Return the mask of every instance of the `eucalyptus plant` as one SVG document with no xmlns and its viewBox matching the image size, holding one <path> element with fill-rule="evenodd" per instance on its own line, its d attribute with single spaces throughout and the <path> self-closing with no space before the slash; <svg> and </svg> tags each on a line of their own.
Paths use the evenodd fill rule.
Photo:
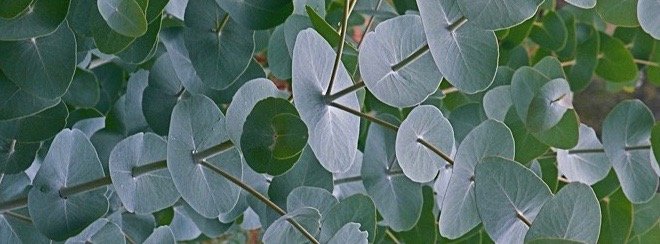
<svg viewBox="0 0 660 244">
<path fill-rule="evenodd" d="M 641 100 L 624 100 L 612 108 L 597 130 L 581 122 L 572 100 L 597 79 L 613 91 L 631 91 L 643 83 L 660 86 L 660 2 L 654 0 L 272 0 L 0 0 L 0 243 L 168 243 L 214 239 L 274 243 L 652 243 L 660 240 L 660 199 L 659 190 L 660 127 L 652 112 Z"/>
</svg>

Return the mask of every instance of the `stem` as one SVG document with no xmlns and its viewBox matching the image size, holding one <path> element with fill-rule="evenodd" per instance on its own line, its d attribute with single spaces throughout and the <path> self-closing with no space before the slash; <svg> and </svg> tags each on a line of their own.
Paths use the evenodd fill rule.
<svg viewBox="0 0 660 244">
<path fill-rule="evenodd" d="M 418 59 L 425 54 L 430 50 L 428 44 L 428 43 L 419 48 L 411 54 L 399 62 L 391 66 L 392 71 L 396 72 Z"/>
<path fill-rule="evenodd" d="M 12 139 L 10 143 L 9 149 L 8 151 L 8 155 L 12 155 L 15 151 L 16 141 L 17 143 L 16 139 Z"/>
<path fill-rule="evenodd" d="M 339 47 L 338 47 L 330 80 L 326 91 L 325 96 L 329 96 L 335 81 L 339 65 L 341 64 L 341 58 L 345 44 L 345 40 L 348 22 L 348 19 L 350 15 L 350 5 L 348 1 L 347 1 L 344 7 L 344 17 L 342 23 L 340 34 L 340 38 Z"/>
<path fill-rule="evenodd" d="M 21 208 L 27 206 L 27 196 L 25 197 L 18 198 L 3 202 L 0 203 L 0 212 L 4 213 L 12 210 Z"/>
<path fill-rule="evenodd" d="M 423 145 L 430 150 L 442 158 L 451 165 L 455 164 L 454 163 L 454 161 L 448 156 L 438 148 L 421 138 L 417 138 L 417 142 Z"/>
<path fill-rule="evenodd" d="M 333 102 L 332 102 L 328 105 L 335 107 L 352 114 L 365 119 L 369 121 L 380 125 L 384 127 L 392 130 L 397 131 L 399 127 L 383 120 L 377 118 L 353 109 L 337 103 Z"/>
<path fill-rule="evenodd" d="M 657 63 L 650 61 L 646 60 L 634 59 L 634 62 L 638 64 L 648 65 L 649 66 L 660 67 L 660 64 L 658 63 Z"/>
<path fill-rule="evenodd" d="M 26 222 L 32 224 L 32 220 L 28 217 L 27 216 L 16 213 L 9 211 L 2 213 L 8 215 L 21 220 Z"/>
<path fill-rule="evenodd" d="M 215 30 L 213 30 L 217 35 L 221 34 L 221 33 L 225 27 L 229 19 L 229 14 L 225 14 L 225 15 L 221 21 L 217 23 L 217 26 Z"/>
<path fill-rule="evenodd" d="M 208 163 L 206 160 L 202 160 L 200 164 L 205 167 L 218 174 L 240 187 L 261 201 L 280 215 L 285 217 L 286 212 L 277 205 L 256 190 L 229 173 L 213 165 Z M 319 243 L 313 235 L 312 235 L 294 219 L 288 217 L 287 220 L 290 223 L 298 230 L 311 242 L 315 244 Z"/>
<path fill-rule="evenodd" d="M 110 176 L 105 176 L 105 177 L 97 179 L 80 184 L 71 186 L 72 187 L 63 187 L 59 190 L 59 194 L 61 198 L 66 198 L 70 196 L 85 192 L 101 187 L 108 185 L 113 183 L 112 182 Z"/>
<path fill-rule="evenodd" d="M 383 1 L 384 0 L 379 0 L 374 10 L 374 14 L 371 15 L 370 16 L 366 26 L 362 37 L 358 43 L 357 46 L 357 48 L 358 50 L 361 45 L 362 41 L 364 40 L 364 36 L 368 33 L 372 26 L 374 21 L 374 15 L 377 12 L 381 5 Z"/>
<path fill-rule="evenodd" d="M 469 20 L 464 16 L 461 16 L 459 19 L 449 25 L 447 28 L 448 31 L 453 32 L 457 30 Z"/>
<path fill-rule="evenodd" d="M 223 152 L 233 147 L 234 146 L 232 140 L 228 140 L 226 141 L 199 152 L 193 152 L 193 158 L 195 162 L 199 162 L 203 160 L 207 159 Z"/>
<path fill-rule="evenodd" d="M 395 244 L 399 244 L 401 243 L 388 228 L 387 230 L 386 228 L 385 233 Z"/>
<path fill-rule="evenodd" d="M 349 183 L 353 182 L 362 181 L 362 177 L 360 176 L 354 176 L 352 177 L 340 178 L 333 181 L 333 182 L 335 185 Z"/>
<path fill-rule="evenodd" d="M 529 227 L 530 227 L 532 223 L 523 215 L 520 211 L 516 210 L 516 217 Z"/>
<path fill-rule="evenodd" d="M 576 64 L 576 60 L 571 60 L 563 62 L 560 63 L 561 67 L 565 67 L 574 65 Z"/>
<path fill-rule="evenodd" d="M 444 95 L 456 92 L 460 91 L 455 87 L 448 87 L 450 88 L 446 88 L 441 90 L 443 94 L 446 94 Z"/>
<path fill-rule="evenodd" d="M 595 148 L 593 149 L 581 149 L 569 150 L 568 154 L 572 154 L 589 153 L 603 153 L 605 149 L 601 148 Z M 639 146 L 633 146 L 625 147 L 624 149 L 625 151 L 642 150 L 649 149 L 652 147 L 649 145 L 641 145 Z"/>
<path fill-rule="evenodd" d="M 131 171 L 132 175 L 134 178 L 150 172 L 158 170 L 167 168 L 167 162 L 166 160 L 162 160 L 160 161 L 154 162 L 142 165 L 135 167 L 133 167 Z"/>
<path fill-rule="evenodd" d="M 364 87 L 365 87 L 365 83 L 362 81 L 360 81 L 350 86 L 343 89 L 338 92 L 326 97 L 325 98 L 326 103 L 329 103 L 341 97 L 350 93 L 358 90 Z"/>
</svg>

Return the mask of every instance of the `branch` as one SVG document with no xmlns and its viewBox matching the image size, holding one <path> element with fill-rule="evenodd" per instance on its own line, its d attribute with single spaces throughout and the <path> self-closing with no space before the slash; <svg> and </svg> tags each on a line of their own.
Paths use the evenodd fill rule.
<svg viewBox="0 0 660 244">
<path fill-rule="evenodd" d="M 360 81 L 350 86 L 343 89 L 336 93 L 329 96 L 325 96 L 325 100 L 327 104 L 341 97 L 350 93 L 358 90 L 364 87 L 365 87 L 365 83 L 362 81 Z"/>
<path fill-rule="evenodd" d="M 332 88 L 334 84 L 339 66 L 341 63 L 341 58 L 345 44 L 345 40 L 348 22 L 348 17 L 349 19 L 350 13 L 351 5 L 348 0 L 347 1 L 344 7 L 344 17 L 342 23 L 340 34 L 340 38 L 339 47 L 338 47 L 330 80 L 326 91 L 325 96 L 330 96 Z"/>
<path fill-rule="evenodd" d="M 352 114 L 365 119 L 369 121 L 380 125 L 384 127 L 392 130 L 397 131 L 399 127 L 390 123 L 372 116 L 353 109 L 337 103 L 333 102 L 332 102 L 328 105 L 335 107 Z"/>
<path fill-rule="evenodd" d="M 61 198 L 66 198 L 70 196 L 78 194 L 84 192 L 90 191 L 100 187 L 102 187 L 113 183 L 112 182 L 110 177 L 109 175 L 102 178 L 97 179 L 87 182 L 81 184 L 75 185 L 68 187 L 63 187 L 59 190 L 59 194 Z"/>
<path fill-rule="evenodd" d="M 529 227 L 530 227 L 532 223 L 531 222 L 531 221 L 526 218 L 520 211 L 516 210 L 516 217 Z"/>
<path fill-rule="evenodd" d="M 442 158 L 451 165 L 455 164 L 454 163 L 454 161 L 447 155 L 438 148 L 421 138 L 417 138 L 417 140 L 416 141 L 424 146 Z"/>
<path fill-rule="evenodd" d="M 160 161 L 154 162 L 143 165 L 137 166 L 138 167 L 133 167 L 131 171 L 133 177 L 137 177 L 150 172 L 162 169 L 167 168 L 167 162 L 166 160 L 162 160 Z"/>
<path fill-rule="evenodd" d="M 200 164 L 205 167 L 218 174 L 235 184 L 261 201 L 280 215 L 285 217 L 286 212 L 277 205 L 256 190 L 229 173 L 213 165 L 208 163 L 206 160 L 202 160 Z M 290 223 L 299 231 L 311 242 L 315 244 L 319 243 L 314 236 L 310 234 L 307 230 L 294 219 L 292 218 L 287 218 L 287 221 Z"/>
<path fill-rule="evenodd" d="M 193 153 L 193 158 L 195 162 L 199 162 L 203 160 L 207 159 L 223 152 L 227 150 L 232 148 L 234 146 L 232 140 L 228 140 L 224 142 L 211 147 L 202 151 Z"/>
</svg>

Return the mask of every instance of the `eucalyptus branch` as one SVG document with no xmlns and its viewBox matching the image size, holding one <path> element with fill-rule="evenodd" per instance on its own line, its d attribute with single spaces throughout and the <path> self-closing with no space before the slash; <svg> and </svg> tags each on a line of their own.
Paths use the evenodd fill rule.
<svg viewBox="0 0 660 244">
<path fill-rule="evenodd" d="M 634 62 L 637 64 L 648 65 L 646 66 L 660 67 L 660 64 L 658 63 L 646 60 L 636 59 L 634 59 Z"/>
<path fill-rule="evenodd" d="M 391 66 L 392 71 L 398 71 L 416 60 L 428 52 L 430 49 L 427 43 L 422 46 L 415 51 L 411 54 L 399 62 Z M 467 22 L 467 18 L 463 16 L 457 20 L 446 27 L 449 32 L 453 32 L 457 30 Z"/>
<path fill-rule="evenodd" d="M 75 185 L 68 187 L 62 187 L 59 191 L 60 197 L 64 198 L 81 193 L 89 191 L 108 185 L 113 184 L 109 175 L 104 177 L 100 178 L 86 182 L 81 184 Z"/>
<path fill-rule="evenodd" d="M 335 107 L 352 114 L 365 119 L 369 121 L 380 125 L 386 128 L 390 129 L 397 132 L 399 127 L 383 120 L 379 119 L 375 117 L 361 112 L 340 104 L 333 102 L 332 102 L 328 105 Z"/>
<path fill-rule="evenodd" d="M 27 216 L 10 211 L 9 211 L 2 213 L 8 215 L 26 222 L 32 224 L 32 219 Z"/>
<path fill-rule="evenodd" d="M 286 212 L 276 204 L 271 201 L 266 197 L 256 190 L 239 179 L 225 171 L 213 165 L 208 163 L 206 160 L 202 160 L 200 164 L 205 167 L 209 169 L 215 173 L 220 175 L 235 184 L 261 201 L 280 215 L 285 217 Z M 287 218 L 287 221 L 291 224 L 307 238 L 311 242 L 315 244 L 319 243 L 314 236 L 310 234 L 307 230 L 294 219 L 292 218 Z"/>
<path fill-rule="evenodd" d="M 16 209 L 22 208 L 26 206 L 27 206 L 27 197 L 21 197 L 19 198 L 13 199 L 8 201 L 0 202 L 0 213 L 2 213 Z"/>
<path fill-rule="evenodd" d="M 197 162 L 207 159 L 223 152 L 227 150 L 232 148 L 234 145 L 232 141 L 228 140 L 222 143 L 221 143 L 199 152 L 194 152 L 193 155 L 193 159 Z"/>
<path fill-rule="evenodd" d="M 326 103 L 329 103 L 343 96 L 358 90 L 364 87 L 365 87 L 365 83 L 362 81 L 360 81 L 350 86 L 343 89 L 338 92 L 326 97 L 325 98 Z"/>
<path fill-rule="evenodd" d="M 454 163 L 454 161 L 447 155 L 438 148 L 426 141 L 422 138 L 417 138 L 417 142 L 421 144 L 442 158 L 446 161 L 451 165 L 455 164 Z"/>
<path fill-rule="evenodd" d="M 349 17 L 351 8 L 348 0 L 344 7 L 344 17 L 341 26 L 340 36 L 340 40 L 336 55 L 330 80 L 326 91 L 325 96 L 330 96 L 332 88 L 334 84 L 339 66 L 341 63 L 341 58 L 345 44 L 345 40 L 348 22 Z"/>
<path fill-rule="evenodd" d="M 365 28 L 363 32 L 363 35 L 359 42 L 357 44 L 357 48 L 358 50 L 364 40 L 364 36 L 368 33 L 372 26 L 374 22 L 374 15 L 378 10 L 382 4 L 383 0 L 379 0 L 374 10 L 374 13 L 370 15 L 369 19 Z"/>
<path fill-rule="evenodd" d="M 387 230 L 386 228 L 385 233 L 395 244 L 399 244 L 401 243 L 392 232 L 388 229 Z"/>
<path fill-rule="evenodd" d="M 529 227 L 530 227 L 532 223 L 531 222 L 531 221 L 526 218 L 520 211 L 516 210 L 516 217 L 520 220 L 526 225 Z"/>
<path fill-rule="evenodd" d="M 166 160 L 162 160 L 160 161 L 154 162 L 143 165 L 137 166 L 138 167 L 133 167 L 131 171 L 133 177 L 137 177 L 150 172 L 158 170 L 167 168 L 167 162 Z"/>
<path fill-rule="evenodd" d="M 576 154 L 595 153 L 603 153 L 605 152 L 604 148 L 589 148 L 587 149 L 574 149 L 568 150 L 568 154 Z M 651 149 L 651 145 L 639 145 L 637 146 L 628 146 L 624 148 L 625 151 L 644 150 Z M 547 157 L 551 157 L 556 156 L 556 152 L 549 152 L 541 156 Z"/>
</svg>

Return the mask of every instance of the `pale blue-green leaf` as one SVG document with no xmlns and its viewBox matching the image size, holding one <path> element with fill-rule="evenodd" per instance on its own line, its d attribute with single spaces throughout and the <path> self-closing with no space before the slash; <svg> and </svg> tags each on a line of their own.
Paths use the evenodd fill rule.
<svg viewBox="0 0 660 244">
<path fill-rule="evenodd" d="M 656 193 L 652 200 L 642 204 L 637 204 L 633 205 L 634 211 L 633 230 L 636 235 L 641 235 L 648 232 L 654 226 L 660 223 L 660 194 Z"/>
<path fill-rule="evenodd" d="M 195 161 L 193 153 L 202 151 L 218 144 L 225 142 L 229 139 L 225 127 L 225 118 L 218 107 L 208 98 L 200 95 L 196 95 L 178 102 L 173 111 L 169 131 L 167 154 L 167 165 L 175 185 L 184 200 L 190 204 L 192 208 L 206 218 L 216 218 L 222 213 L 230 211 L 236 204 L 239 198 L 240 188 L 226 179 Z M 238 178 L 243 178 L 242 157 L 237 149 L 232 148 L 207 159 L 207 162 L 226 171 Z"/>
<path fill-rule="evenodd" d="M 0 18 L 0 40 L 22 40 L 47 35 L 55 31 L 65 19 L 69 10 L 70 0 L 53 1 L 49 0 L 35 0 L 21 15 L 11 19 Z"/>
<path fill-rule="evenodd" d="M 171 113 L 178 100 L 182 97 L 184 91 L 180 81 L 177 77 L 173 67 L 175 67 L 169 57 L 170 53 L 166 53 L 157 58 L 149 73 L 148 85 L 142 94 L 142 112 L 149 126 L 157 133 L 161 135 L 167 135 L 169 130 Z"/>
<path fill-rule="evenodd" d="M 483 100 L 483 106 L 486 116 L 490 119 L 496 120 L 502 122 L 504 122 L 507 113 L 512 105 L 512 101 L 510 93 L 510 85 L 496 87 L 490 90 L 484 95 Z"/>
<path fill-rule="evenodd" d="M 560 173 L 570 181 L 575 181 L 584 183 L 589 185 L 593 185 L 606 177 L 611 168 L 611 163 L 603 152 L 589 153 L 574 153 L 570 151 L 572 150 L 598 149 L 603 147 L 594 130 L 586 125 L 582 124 L 581 123 L 579 131 L 579 140 L 577 146 L 570 150 L 557 149 L 557 166 Z"/>
<path fill-rule="evenodd" d="M 157 228 L 153 231 L 153 233 L 142 243 L 147 244 L 166 244 L 170 243 L 172 244 L 176 243 L 173 232 L 169 226 L 161 226 Z"/>
<path fill-rule="evenodd" d="M 518 24 L 534 16 L 539 6 L 544 0 L 507 0 L 485 1 L 457 0 L 457 2 L 463 14 L 468 18 L 469 22 L 474 22 L 475 25 L 485 29 L 493 30 L 507 28 Z"/>
<path fill-rule="evenodd" d="M 517 162 L 498 157 L 490 157 L 476 166 L 475 184 L 476 205 L 486 231 L 496 243 L 522 243 L 529 228 L 522 219 L 524 219 L 532 224 L 544 204 L 552 198 L 552 193 L 546 184 L 530 170 Z"/>
<path fill-rule="evenodd" d="M 638 0 L 598 0 L 595 9 L 602 19 L 607 22 L 614 25 L 621 26 L 634 27 L 639 25 L 637 13 Z"/>
<path fill-rule="evenodd" d="M 267 58 L 269 61 L 269 68 L 274 76 L 280 79 L 291 79 L 292 73 L 292 59 L 290 54 L 286 45 L 285 32 L 284 26 L 279 26 L 274 29 L 269 40 L 268 47 Z"/>
<path fill-rule="evenodd" d="M 417 140 L 421 139 L 443 152 L 447 157 L 452 154 L 454 147 L 454 134 L 452 126 L 439 109 L 431 105 L 423 105 L 414 108 L 408 116 L 402 123 L 397 133 L 396 140 L 396 157 L 404 174 L 413 181 L 422 183 L 431 181 L 436 175 L 439 169 L 448 163 L 439 155 L 434 152 L 429 148 Z"/>
<path fill-rule="evenodd" d="M 327 243 L 330 244 L 343 244 L 347 243 L 358 244 L 368 244 L 368 232 L 360 230 L 360 224 L 351 222 L 344 225 Z"/>
<path fill-rule="evenodd" d="M 547 83 L 550 79 L 540 71 L 533 68 L 525 66 L 517 69 L 512 78 L 510 94 L 513 105 L 518 115 L 522 121 L 526 121 L 531 103 L 535 95 L 542 86 Z"/>
<path fill-rule="evenodd" d="M 154 215 L 150 214 L 145 215 L 135 214 L 128 212 L 120 206 L 120 209 L 105 218 L 114 223 L 121 228 L 125 236 L 130 239 L 137 243 L 141 243 L 148 238 L 148 236 L 152 233 L 156 223 Z M 121 203 L 118 199 L 119 203 L 121 206 Z M 113 196 L 117 196 L 115 193 Z"/>
<path fill-rule="evenodd" d="M 267 244 L 274 243 L 306 243 L 307 239 L 287 220 L 292 219 L 296 221 L 312 235 L 316 235 L 320 226 L 320 222 L 321 216 L 318 210 L 310 207 L 304 207 L 295 210 L 281 217 L 274 222 L 266 230 L 263 235 L 262 241 Z"/>
<path fill-rule="evenodd" d="M 64 243 L 69 244 L 74 244 L 97 243 L 111 243 L 109 242 L 120 244 L 126 243 L 126 239 L 123 233 L 119 227 L 115 224 L 109 221 L 108 219 L 103 218 L 99 219 L 90 225 L 78 235 L 69 239 Z"/>
<path fill-rule="evenodd" d="M 161 15 L 158 15 L 156 19 L 149 23 L 148 28 L 146 33 L 139 37 L 134 40 L 130 45 L 120 52 L 115 55 L 126 63 L 133 64 L 140 64 L 144 63 L 156 55 L 156 49 L 158 45 L 158 36 L 161 29 L 162 21 Z"/>
<path fill-rule="evenodd" d="M 421 214 L 423 201 L 422 196 L 422 185 L 411 180 L 402 174 L 396 158 L 395 147 L 396 132 L 378 125 L 379 124 L 372 123 L 369 128 L 365 145 L 361 174 L 362 178 L 362 182 L 367 192 L 372 198 L 379 212 L 383 216 L 383 221 L 379 224 L 388 226 L 395 231 L 409 230 L 416 224 Z M 383 118 L 391 122 L 397 123 L 393 116 Z"/>
<path fill-rule="evenodd" d="M 295 102 L 295 106 L 299 111 L 302 119 L 309 129 L 309 144 L 322 165 L 330 172 L 337 173 L 347 171 L 354 160 L 359 134 L 360 118 L 326 103 L 324 94 L 329 84 L 336 54 L 327 42 L 314 29 L 306 29 L 299 34 L 295 45 L 293 59 L 293 91 L 294 101 L 305 101 L 303 102 Z M 340 62 L 332 89 L 337 92 L 353 84 L 345 67 Z M 349 94 L 334 101 L 334 102 L 355 110 L 360 110 L 360 108 L 356 94 Z"/>
<path fill-rule="evenodd" d="M 562 78 L 558 78 L 549 81 L 539 89 L 530 102 L 525 123 L 530 132 L 538 132 L 547 130 L 558 124 L 567 110 L 573 108 L 572 99 L 573 101 L 573 94 L 567 81 Z"/>
<path fill-rule="evenodd" d="M 144 12 L 135 0 L 98 0 L 97 3 L 99 12 L 108 25 L 115 31 L 120 34 L 131 37 L 138 37 L 144 34 L 147 30 L 147 20 Z"/>
<path fill-rule="evenodd" d="M 660 14 L 658 14 L 660 11 L 660 1 L 656 0 L 639 0 L 637 6 L 637 15 L 639 23 L 642 29 L 656 39 L 660 39 Z"/>
<path fill-rule="evenodd" d="M 0 138 L 0 173 L 13 174 L 18 173 L 28 168 L 33 163 L 36 154 L 40 147 L 40 143 L 24 143 L 18 142 L 13 139 Z"/>
<path fill-rule="evenodd" d="M 634 150 L 627 150 L 626 147 L 631 147 L 649 145 L 651 130 L 654 124 L 654 117 L 650 110 L 640 100 L 628 100 L 620 103 L 609 113 L 603 122 L 602 135 L 605 153 L 612 163 L 614 169 L 621 184 L 622 189 L 628 199 L 633 203 L 643 203 L 651 200 L 655 193 L 658 186 L 658 176 L 654 170 L 652 164 L 651 156 L 649 148 Z"/>
<path fill-rule="evenodd" d="M 242 25 L 254 30 L 269 29 L 282 23 L 293 11 L 293 2 L 290 0 L 263 1 L 259 0 L 225 0 L 216 2 L 233 17 L 232 18 Z"/>
<path fill-rule="evenodd" d="M 580 242 L 581 243 L 597 243 L 600 230 L 601 220 L 601 213 L 599 203 L 593 191 L 589 186 L 582 183 L 570 183 L 562 188 L 554 197 L 546 202 L 538 213 L 533 223 L 529 229 L 525 237 L 525 241 L 530 241 L 543 238 L 554 238 Z"/>
<path fill-rule="evenodd" d="M 260 78 L 249 81 L 239 88 L 227 109 L 226 115 L 227 125 L 227 131 L 230 137 L 236 146 L 240 148 L 240 139 L 243 133 L 243 127 L 249 114 L 258 102 L 269 97 L 281 98 L 286 99 L 289 95 L 284 92 L 278 90 L 272 81 L 264 78 Z"/>
<path fill-rule="evenodd" d="M 368 232 L 369 243 L 375 241 L 376 227 L 376 209 L 372 200 L 367 196 L 361 194 L 357 194 L 342 200 L 329 211 L 328 215 L 324 216 L 321 220 L 321 230 L 319 242 L 325 243 L 328 241 L 345 225 L 352 222 L 360 224 L 360 230 Z"/>
<path fill-rule="evenodd" d="M 0 242 L 5 243 L 44 243 L 48 241 L 48 239 L 35 229 L 35 227 L 24 219 L 23 213 L 13 210 L 0 213 Z M 17 174 L 6 174 L 0 177 L 0 198 L 3 201 L 11 200 L 23 197 L 27 197 L 28 192 L 30 188 L 30 180 L 26 173 L 21 172 Z"/>
<path fill-rule="evenodd" d="M 515 150 L 514 140 L 511 132 L 505 124 L 492 120 L 486 120 L 472 130 L 465 138 L 457 150 L 454 162 L 452 175 L 445 195 L 439 222 L 440 233 L 445 237 L 455 239 L 463 235 L 468 232 L 479 224 L 481 220 L 477 211 L 477 204 L 475 198 L 475 168 L 484 158 L 496 156 L 508 159 L 513 159 Z"/>
<path fill-rule="evenodd" d="M 575 6 L 585 9 L 590 9 L 596 6 L 596 0 L 567 0 L 565 1 Z"/>
<path fill-rule="evenodd" d="M 191 17 L 185 18 L 187 27 L 184 31 L 184 38 L 191 62 L 201 80 L 211 88 L 222 90 L 228 88 L 246 69 L 251 60 L 254 49 L 254 32 L 243 27 L 229 17 L 227 13 L 219 7 L 214 0 L 201 0 L 191 2 L 187 5 L 186 15 Z"/>
<path fill-rule="evenodd" d="M 171 228 L 175 238 L 178 241 L 183 241 L 192 240 L 196 238 L 201 234 L 201 230 L 196 226 L 192 219 L 183 213 L 183 206 L 178 206 L 173 208 L 174 215 L 170 224 L 170 228 Z"/>
<path fill-rule="evenodd" d="M 49 99 L 54 99 L 60 97 L 65 94 L 73 78 L 76 67 L 76 40 L 73 32 L 65 22 L 59 26 L 55 32 L 46 36 L 17 41 L 0 41 L 0 53 L 4 53 L 0 58 L 0 67 L 8 78 L 25 91 L 42 98 Z"/>
<path fill-rule="evenodd" d="M 103 168 L 94 148 L 90 141 L 81 131 L 64 129 L 55 138 L 33 182 L 34 187 L 30 191 L 28 199 L 28 207 L 34 223 L 38 230 L 51 239 L 60 241 L 77 234 L 108 211 L 108 201 L 104 194 L 106 187 L 102 187 L 92 190 L 63 198 L 60 193 L 61 188 L 77 185 L 104 177 Z"/>
<path fill-rule="evenodd" d="M 435 193 L 435 203 L 438 209 L 438 210 L 442 210 L 444 200 L 449 184 L 453 172 L 453 168 L 451 165 L 447 164 L 445 167 L 441 168 L 437 178 L 433 185 L 433 190 Z"/>
<path fill-rule="evenodd" d="M 268 194 L 272 201 L 282 206 L 286 205 L 288 197 L 293 190 L 301 186 L 322 188 L 328 191 L 333 191 L 333 183 L 332 174 L 324 169 L 320 164 L 314 153 L 308 145 L 303 150 L 300 157 L 292 169 L 282 175 L 277 176 L 273 178 L 269 187 L 268 188 Z"/>
<path fill-rule="evenodd" d="M 482 123 L 483 121 L 487 119 L 484 112 L 483 113 L 482 105 L 478 103 L 471 102 L 459 106 L 450 112 L 448 119 L 451 124 L 453 128 L 456 144 L 460 144 L 468 133 L 475 127 Z"/>
<path fill-rule="evenodd" d="M 156 135 L 151 133 L 139 133 L 123 140 L 115 146 L 110 155 L 109 161 L 110 175 L 113 181 L 113 185 L 122 201 L 123 205 L 128 211 L 140 214 L 149 214 L 173 205 L 179 197 L 169 172 L 165 167 L 166 165 L 165 161 L 167 154 L 167 142 L 163 139 Z M 136 175 L 133 171 L 135 167 L 158 162 L 162 160 L 162 168 L 149 172 Z"/>
<path fill-rule="evenodd" d="M 385 104 L 396 107 L 408 107 L 416 105 L 422 102 L 437 89 L 442 79 L 442 75 L 438 70 L 429 52 L 426 53 L 409 64 L 398 70 L 394 70 L 392 66 L 397 64 L 426 44 L 426 37 L 423 30 L 421 18 L 416 15 L 406 15 L 389 19 L 377 25 L 374 32 L 367 33 L 360 47 L 359 60 L 360 72 L 366 86 L 373 95 Z"/>
<path fill-rule="evenodd" d="M 44 140 L 50 139 L 56 135 L 61 130 L 65 127 L 69 114 L 66 105 L 61 102 L 56 106 L 48 109 L 26 118 L 7 121 L 0 121 L 0 137 L 8 139 L 14 139 L 19 142 L 32 143 L 37 143 Z"/>
<path fill-rule="evenodd" d="M 231 227 L 232 223 L 221 223 L 217 217 L 211 218 L 207 218 L 201 215 L 197 212 L 188 204 L 182 201 L 182 206 L 180 209 L 183 214 L 188 217 L 203 234 L 209 237 L 214 238 L 221 236 L 223 234 Z"/>
<path fill-rule="evenodd" d="M 72 105 L 76 107 L 89 108 L 94 107 L 100 98 L 100 90 L 98 81 L 96 77 L 92 72 L 79 68 L 77 68 L 74 75 L 73 79 L 67 91 L 62 98 L 66 103 Z"/>
<path fill-rule="evenodd" d="M 314 187 L 302 186 L 292 190 L 287 199 L 286 205 L 287 207 L 286 209 L 290 212 L 306 207 L 310 207 L 315 209 L 319 211 L 320 216 L 326 216 L 331 209 L 340 202 L 326 189 Z"/>
<path fill-rule="evenodd" d="M 363 163 L 363 153 L 358 150 L 355 156 L 354 161 L 351 166 L 346 172 L 338 173 L 333 173 L 333 180 L 334 186 L 332 191 L 334 196 L 341 200 L 355 194 L 367 194 L 367 192 L 362 181 L 361 171 Z"/>
<path fill-rule="evenodd" d="M 483 30 L 475 26 L 471 20 L 453 32 L 448 31 L 449 26 L 461 17 L 455 0 L 419 0 L 418 5 L 431 54 L 439 70 L 450 83 L 461 91 L 467 93 L 474 93 L 484 90 L 491 85 L 497 69 L 499 53 L 495 34 L 491 31 Z"/>
</svg>

